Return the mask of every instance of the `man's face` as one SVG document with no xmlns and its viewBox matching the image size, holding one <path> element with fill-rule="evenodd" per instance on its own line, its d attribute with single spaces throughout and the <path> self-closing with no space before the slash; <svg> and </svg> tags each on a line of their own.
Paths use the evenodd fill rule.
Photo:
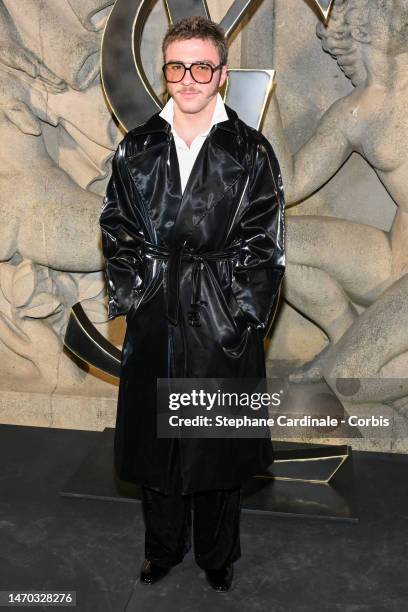
<svg viewBox="0 0 408 612">
<path fill-rule="evenodd" d="M 191 76 L 190 71 L 186 71 L 183 80 L 177 83 L 167 83 L 167 91 L 173 98 L 174 102 L 183 113 L 190 113 L 195 114 L 202 110 L 209 104 L 225 81 L 227 74 L 227 68 L 224 66 L 213 73 L 213 77 L 210 83 L 206 84 L 197 83 Z M 214 67 L 218 66 L 220 62 L 219 54 L 217 48 L 211 40 L 207 39 L 192 38 L 185 40 L 175 41 L 169 44 L 166 51 L 165 58 L 165 62 L 183 62 L 188 68 L 192 62 L 204 61 L 209 63 Z"/>
</svg>

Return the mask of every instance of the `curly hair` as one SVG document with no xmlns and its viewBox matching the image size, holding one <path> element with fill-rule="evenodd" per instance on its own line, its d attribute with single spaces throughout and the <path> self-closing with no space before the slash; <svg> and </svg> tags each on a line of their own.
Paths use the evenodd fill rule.
<svg viewBox="0 0 408 612">
<path fill-rule="evenodd" d="M 408 49 L 408 0 L 335 0 L 332 11 L 330 20 L 327 27 L 320 23 L 317 27 L 317 34 L 322 40 L 323 49 L 334 57 L 342 70 L 355 86 L 366 83 L 367 71 L 363 60 L 362 45 L 378 43 L 372 32 L 373 23 L 377 23 L 377 36 L 381 36 L 381 31 L 391 34 L 392 44 L 387 43 L 387 52 L 391 55 Z"/>
<path fill-rule="evenodd" d="M 369 0 L 336 0 L 333 6 L 329 22 L 326 28 L 321 22 L 317 26 L 317 35 L 322 41 L 322 46 L 324 50 L 334 57 L 342 70 L 355 86 L 365 82 L 367 76 L 367 72 L 363 62 L 360 42 L 366 34 L 369 20 Z"/>
<path fill-rule="evenodd" d="M 168 46 L 174 41 L 185 40 L 193 38 L 199 38 L 205 40 L 211 40 L 217 48 L 219 55 L 221 64 L 226 65 L 228 57 L 228 48 L 224 30 L 216 23 L 202 16 L 192 16 L 182 19 L 170 25 L 163 40 L 162 47 L 163 57 L 164 57 Z"/>
</svg>

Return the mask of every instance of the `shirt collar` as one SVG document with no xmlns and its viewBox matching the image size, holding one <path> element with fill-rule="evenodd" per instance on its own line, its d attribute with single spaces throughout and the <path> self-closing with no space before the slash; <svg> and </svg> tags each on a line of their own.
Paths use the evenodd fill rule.
<svg viewBox="0 0 408 612">
<path fill-rule="evenodd" d="M 200 134 L 203 136 L 208 134 L 213 125 L 225 121 L 230 120 L 227 113 L 220 93 L 217 93 L 216 101 L 216 105 L 213 114 L 212 118 L 211 123 L 207 131 Z M 159 115 L 169 123 L 173 130 L 174 106 L 174 102 L 171 96 L 168 101 L 163 108 Z"/>
</svg>

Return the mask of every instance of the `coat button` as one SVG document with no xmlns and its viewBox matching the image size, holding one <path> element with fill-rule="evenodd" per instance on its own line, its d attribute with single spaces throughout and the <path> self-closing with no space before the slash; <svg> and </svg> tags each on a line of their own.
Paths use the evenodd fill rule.
<svg viewBox="0 0 408 612">
<path fill-rule="evenodd" d="M 195 327 L 199 327 L 201 326 L 200 317 L 200 312 L 196 311 L 189 311 L 188 314 L 188 321 L 190 326 Z"/>
</svg>

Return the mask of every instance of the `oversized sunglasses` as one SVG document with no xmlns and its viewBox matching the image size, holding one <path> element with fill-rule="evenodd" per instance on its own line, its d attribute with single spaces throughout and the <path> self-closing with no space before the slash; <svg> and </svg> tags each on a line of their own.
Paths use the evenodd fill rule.
<svg viewBox="0 0 408 612">
<path fill-rule="evenodd" d="M 182 81 L 187 71 L 190 71 L 191 76 L 197 83 L 204 84 L 211 82 L 215 71 L 221 68 L 223 64 L 214 67 L 210 64 L 206 62 L 192 62 L 188 68 L 183 62 L 166 62 L 162 68 L 164 76 L 167 82 L 176 83 Z"/>
</svg>

